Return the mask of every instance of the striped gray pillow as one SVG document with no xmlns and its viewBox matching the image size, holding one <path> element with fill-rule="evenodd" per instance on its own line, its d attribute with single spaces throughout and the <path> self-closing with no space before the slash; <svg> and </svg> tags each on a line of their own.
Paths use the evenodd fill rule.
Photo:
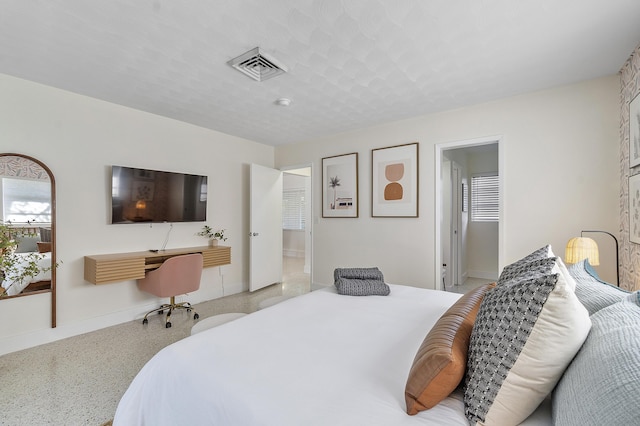
<svg viewBox="0 0 640 426">
<path fill-rule="evenodd" d="M 563 375 L 553 393 L 552 402 L 552 409 L 554 424 L 560 426 L 582 424 L 605 425 L 625 425 L 640 424 L 640 405 L 637 400 L 640 392 L 640 332 L 640 291 L 626 296 L 623 300 L 601 309 L 591 316 L 592 328 L 584 344 Z"/>
<path fill-rule="evenodd" d="M 590 316 L 601 309 L 611 305 L 620 301 L 629 294 L 629 292 L 604 282 L 597 277 L 593 275 L 594 273 L 588 261 L 586 259 L 568 267 L 569 274 L 573 277 L 576 282 L 576 287 L 575 291 L 576 295 L 582 304 L 587 308 Z"/>
</svg>

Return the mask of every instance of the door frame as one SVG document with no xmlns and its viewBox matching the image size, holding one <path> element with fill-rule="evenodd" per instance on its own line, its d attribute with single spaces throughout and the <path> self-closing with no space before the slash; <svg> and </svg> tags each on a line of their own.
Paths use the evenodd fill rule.
<svg viewBox="0 0 640 426">
<path fill-rule="evenodd" d="M 500 198 L 499 202 L 498 247 L 498 271 L 502 270 L 504 263 L 504 240 L 505 236 L 504 227 L 505 216 L 504 211 L 504 178 L 505 170 L 504 137 L 500 135 L 434 144 L 435 156 L 435 226 L 434 233 L 435 237 L 434 280 L 436 290 L 445 290 L 442 286 L 442 239 L 441 224 L 443 219 L 442 180 L 442 170 L 443 152 L 447 150 L 461 148 L 498 143 L 498 160 L 499 188 Z"/>
<path fill-rule="evenodd" d="M 313 246 L 314 248 L 313 239 L 314 207 L 314 192 L 313 187 L 314 167 L 313 163 L 306 163 L 299 165 L 284 166 L 278 169 L 283 173 L 287 173 L 289 171 L 299 169 L 310 169 L 309 182 L 309 201 L 308 199 L 309 206 L 308 211 L 310 216 L 306 218 L 307 226 L 306 233 L 307 231 L 308 245 L 305 241 L 305 252 L 308 247 L 309 265 L 309 274 L 310 286 L 312 289 L 314 280 L 313 275 L 314 268 L 313 267 Z M 304 256 L 308 256 L 306 252 Z"/>
<path fill-rule="evenodd" d="M 451 239 L 449 260 L 452 266 L 448 270 L 451 276 L 451 285 L 460 285 L 463 277 L 462 262 L 462 237 L 461 190 L 461 186 L 462 182 L 460 166 L 457 162 L 451 160 L 451 196 L 450 225 L 452 233 Z"/>
</svg>

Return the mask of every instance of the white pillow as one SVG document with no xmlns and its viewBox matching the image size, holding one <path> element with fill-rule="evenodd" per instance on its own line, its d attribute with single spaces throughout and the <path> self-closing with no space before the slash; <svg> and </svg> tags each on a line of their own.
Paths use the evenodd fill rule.
<svg viewBox="0 0 640 426">
<path fill-rule="evenodd" d="M 555 262 L 550 264 L 548 273 L 541 272 L 539 268 L 530 274 L 525 271 L 520 275 L 502 283 L 485 295 L 475 322 L 470 343 L 464 402 L 466 415 L 471 424 L 505 426 L 518 424 L 527 418 L 552 390 L 588 335 L 591 325 L 588 312 L 574 294 L 575 283 L 559 257 Z"/>
</svg>

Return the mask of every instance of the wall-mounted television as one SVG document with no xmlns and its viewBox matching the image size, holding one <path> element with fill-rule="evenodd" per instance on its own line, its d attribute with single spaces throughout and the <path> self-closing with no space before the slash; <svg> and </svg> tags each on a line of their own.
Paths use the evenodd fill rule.
<svg viewBox="0 0 640 426">
<path fill-rule="evenodd" d="M 207 201 L 207 176 L 127 167 L 115 165 L 111 167 L 112 172 L 111 205 L 111 224 L 118 224 L 147 222 L 151 223 L 164 222 L 193 222 L 206 221 Z"/>
</svg>

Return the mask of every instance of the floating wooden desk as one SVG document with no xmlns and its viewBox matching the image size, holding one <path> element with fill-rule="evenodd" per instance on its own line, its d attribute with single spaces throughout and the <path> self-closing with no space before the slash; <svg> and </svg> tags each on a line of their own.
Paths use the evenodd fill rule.
<svg viewBox="0 0 640 426">
<path fill-rule="evenodd" d="M 231 247 L 225 246 L 200 246 L 172 249 L 155 252 L 147 251 L 124 253 L 94 255 L 84 257 L 84 279 L 94 284 L 103 284 L 144 278 L 147 270 L 157 268 L 168 258 L 180 255 L 198 253 L 203 254 L 203 267 L 212 267 L 231 264 Z"/>
</svg>

